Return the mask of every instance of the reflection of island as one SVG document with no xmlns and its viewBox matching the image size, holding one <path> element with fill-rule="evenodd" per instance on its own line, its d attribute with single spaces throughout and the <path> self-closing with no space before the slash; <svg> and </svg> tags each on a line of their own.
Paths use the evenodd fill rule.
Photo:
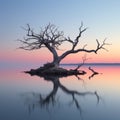
<svg viewBox="0 0 120 120">
<path fill-rule="evenodd" d="M 54 104 L 55 106 L 58 101 L 59 101 L 56 96 L 58 89 L 58 88 L 62 90 L 65 93 L 69 95 L 71 95 L 72 99 L 72 102 L 69 103 L 76 105 L 75 106 L 79 111 L 81 115 L 82 110 L 79 102 L 77 99 L 77 96 L 83 96 L 92 95 L 96 97 L 97 101 L 98 104 L 99 102 L 99 98 L 100 100 L 99 96 L 96 91 L 94 92 L 89 92 L 91 91 L 85 92 L 80 92 L 73 90 L 69 90 L 68 88 L 61 84 L 58 76 L 44 76 L 44 80 L 51 81 L 53 84 L 53 88 L 52 90 L 48 95 L 44 96 L 42 94 L 36 93 L 30 93 L 32 97 L 32 99 L 36 99 L 37 97 L 37 101 L 35 100 L 33 100 L 33 101 L 29 103 L 29 101 L 26 101 L 27 105 L 28 104 L 30 114 L 36 107 L 40 106 L 38 107 L 43 108 L 49 108 L 49 107 L 51 104 L 54 108 Z M 26 96 L 27 98 L 27 95 Z"/>
</svg>

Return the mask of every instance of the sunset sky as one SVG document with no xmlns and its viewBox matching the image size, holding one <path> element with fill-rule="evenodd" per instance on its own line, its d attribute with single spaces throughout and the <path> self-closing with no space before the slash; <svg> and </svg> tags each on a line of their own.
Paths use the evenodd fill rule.
<svg viewBox="0 0 120 120">
<path fill-rule="evenodd" d="M 92 58 L 87 61 L 90 62 L 120 62 L 120 5 L 120 0 L 0 0 L 0 67 L 3 67 L 11 65 L 26 64 L 35 64 L 37 65 L 48 62 L 52 60 L 52 56 L 49 51 L 42 49 L 43 50 L 29 51 L 15 49 L 21 45 L 15 40 L 22 39 L 26 34 L 22 27 L 26 27 L 26 24 L 29 23 L 33 29 L 37 32 L 39 32 L 39 27 L 43 27 L 49 23 L 49 22 L 54 24 L 59 27 L 59 30 L 63 30 L 66 36 L 70 36 L 71 38 L 75 38 L 75 37 L 79 31 L 78 30 L 82 20 L 85 27 L 88 27 L 87 31 L 82 35 L 80 42 L 81 47 L 87 44 L 87 48 L 96 48 L 96 38 L 101 42 L 106 38 L 108 43 L 113 44 L 105 47 L 110 51 L 108 52 L 103 50 L 99 51 L 97 55 L 95 54 L 87 54 L 87 57 Z M 67 57 L 62 63 L 76 63 L 81 62 L 81 57 L 85 54 L 80 52 L 79 54 Z M 61 49 L 64 50 L 71 47 L 65 43 L 65 47 Z"/>
</svg>

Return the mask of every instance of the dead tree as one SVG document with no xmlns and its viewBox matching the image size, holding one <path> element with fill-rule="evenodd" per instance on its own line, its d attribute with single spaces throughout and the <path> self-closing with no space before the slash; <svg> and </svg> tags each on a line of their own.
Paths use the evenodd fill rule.
<svg viewBox="0 0 120 120">
<path fill-rule="evenodd" d="M 25 29 L 27 33 L 25 38 L 22 40 L 17 40 L 19 41 L 23 44 L 21 45 L 23 46 L 19 47 L 20 49 L 29 50 L 34 50 L 43 48 L 43 47 L 48 49 L 52 54 L 53 56 L 53 60 L 50 64 L 50 66 L 59 67 L 60 62 L 67 56 L 71 54 L 74 54 L 80 52 L 92 53 L 92 52 L 97 54 L 97 52 L 101 49 L 107 50 L 103 47 L 106 45 L 109 45 L 105 42 L 106 40 L 106 39 L 100 44 L 101 43 L 97 40 L 96 39 L 97 45 L 98 46 L 94 49 L 88 49 L 86 48 L 87 44 L 85 45 L 81 48 L 77 48 L 78 45 L 80 41 L 80 39 L 82 35 L 87 29 L 88 28 L 83 28 L 83 23 L 81 23 L 81 26 L 80 26 L 78 35 L 74 38 L 76 39 L 72 39 L 69 37 L 65 37 L 63 31 L 59 31 L 57 27 L 54 25 L 49 23 L 44 29 L 41 28 L 40 32 L 38 34 L 34 32 L 34 30 L 29 26 L 31 25 L 27 24 L 27 28 Z M 59 47 L 65 42 L 71 43 L 71 48 L 68 50 L 67 50 L 60 55 L 59 56 L 57 50 L 59 50 Z"/>
</svg>

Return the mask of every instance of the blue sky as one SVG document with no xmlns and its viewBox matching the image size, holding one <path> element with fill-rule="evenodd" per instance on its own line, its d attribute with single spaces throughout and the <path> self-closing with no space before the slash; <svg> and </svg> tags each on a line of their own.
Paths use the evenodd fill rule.
<svg viewBox="0 0 120 120">
<path fill-rule="evenodd" d="M 83 21 L 84 25 L 84 26 L 89 28 L 85 34 L 83 43 L 88 43 L 88 45 L 92 46 L 96 45 L 95 40 L 96 38 L 101 40 L 100 41 L 107 37 L 108 41 L 108 42 L 114 44 L 110 47 L 107 47 L 110 49 L 110 53 L 107 54 L 110 55 L 120 56 L 119 53 L 115 54 L 116 52 L 120 50 L 119 46 L 120 42 L 119 43 L 120 35 L 119 37 L 120 29 L 120 0 L 0 0 L 0 40 L 1 44 L 0 47 L 0 51 L 4 54 L 17 48 L 19 45 L 15 40 L 19 38 L 23 38 L 24 35 L 25 37 L 25 31 L 20 27 L 25 27 L 25 26 L 28 22 L 37 32 L 39 29 L 39 27 L 44 26 L 50 22 L 54 24 L 64 31 L 66 35 L 73 37 L 78 33 L 78 29 L 80 25 L 81 21 Z M 120 58 L 118 57 L 118 61 Z"/>
<path fill-rule="evenodd" d="M 83 21 L 85 25 L 86 26 L 92 28 L 97 35 L 96 31 L 98 28 L 98 32 L 103 31 L 105 32 L 111 30 L 110 32 L 114 29 L 118 26 L 120 19 L 119 10 L 120 12 L 120 1 L 118 0 L 0 0 L 0 7 L 1 23 L 0 21 L 1 30 L 0 30 L 3 34 L 4 35 L 9 34 L 14 36 L 16 32 L 20 32 L 22 31 L 18 31 L 21 26 L 25 26 L 27 23 L 31 24 L 34 28 L 38 28 L 39 26 L 43 26 L 49 23 L 49 22 L 53 23 L 58 26 L 65 31 L 69 31 L 68 30 L 73 33 L 72 28 L 77 29 L 80 24 L 81 21 Z"/>
</svg>

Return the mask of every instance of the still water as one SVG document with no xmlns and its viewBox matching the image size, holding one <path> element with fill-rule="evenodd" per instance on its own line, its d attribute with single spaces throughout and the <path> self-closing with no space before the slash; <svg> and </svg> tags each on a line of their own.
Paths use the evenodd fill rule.
<svg viewBox="0 0 120 120">
<path fill-rule="evenodd" d="M 88 69 L 88 65 L 83 68 L 87 73 L 86 75 L 82 76 L 74 76 L 59 78 L 60 77 L 43 78 L 36 76 L 31 76 L 28 74 L 22 73 L 21 70 L 14 70 L 0 71 L 0 120 L 120 120 L 120 66 L 115 66 L 90 66 L 96 71 L 100 73 L 92 77 L 91 78 L 92 72 Z M 64 66 L 70 68 L 76 66 Z"/>
</svg>

